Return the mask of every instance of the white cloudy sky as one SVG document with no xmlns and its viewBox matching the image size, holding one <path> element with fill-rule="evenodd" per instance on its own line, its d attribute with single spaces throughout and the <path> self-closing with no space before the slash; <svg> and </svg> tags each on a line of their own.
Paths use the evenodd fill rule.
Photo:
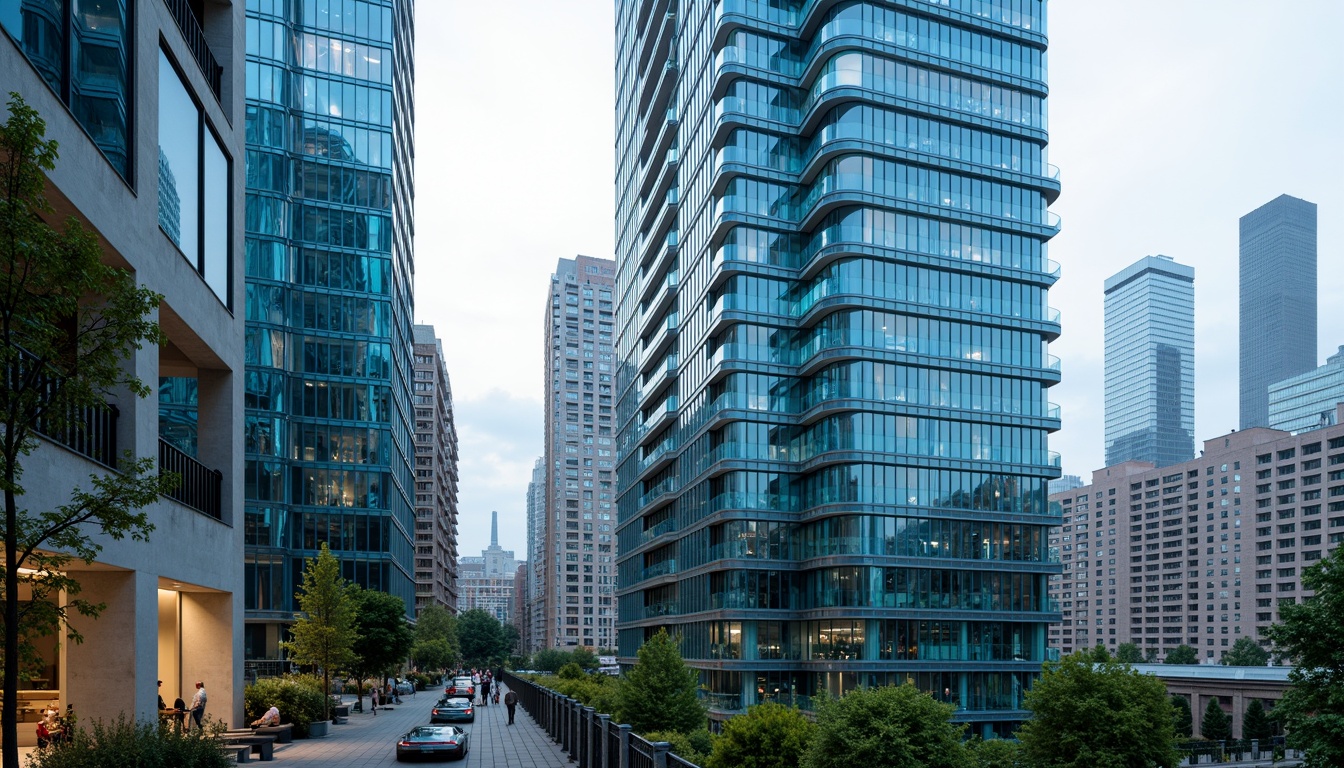
<svg viewBox="0 0 1344 768">
<path fill-rule="evenodd" d="M 1051 439 L 1068 473 L 1085 475 L 1102 463 L 1102 285 L 1104 278 L 1142 255 L 1164 253 L 1196 268 L 1196 433 L 1201 440 L 1237 426 L 1237 217 L 1284 192 L 1319 204 L 1320 357 L 1344 343 L 1344 153 L 1339 96 L 1344 77 L 1343 2 L 1332 0 L 1129 0 L 1124 3 L 1054 0 L 1050 6 L 1050 161 L 1062 168 L 1064 194 L 1052 209 L 1063 217 L 1063 231 L 1050 246 L 1065 272 L 1050 299 L 1063 313 L 1065 336 L 1051 348 L 1064 360 L 1064 380 L 1050 398 L 1062 404 L 1065 428 Z M 608 0 L 497 0 L 481 3 L 428 0 L 417 5 L 417 322 L 435 324 L 444 343 L 454 390 L 462 453 L 460 551 L 468 555 L 488 545 L 490 510 L 500 511 L 500 545 L 525 555 L 525 487 L 542 445 L 542 323 L 547 284 L 557 258 L 583 254 L 610 257 L 613 249 L 613 3 Z"/>
</svg>

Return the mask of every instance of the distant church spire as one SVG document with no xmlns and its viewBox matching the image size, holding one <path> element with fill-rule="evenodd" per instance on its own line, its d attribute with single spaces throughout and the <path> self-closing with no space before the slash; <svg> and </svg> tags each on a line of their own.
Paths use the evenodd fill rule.
<svg viewBox="0 0 1344 768">
<path fill-rule="evenodd" d="M 498 547 L 498 534 L 497 511 L 492 511 L 491 538 L 490 545 L 493 549 Z"/>
</svg>

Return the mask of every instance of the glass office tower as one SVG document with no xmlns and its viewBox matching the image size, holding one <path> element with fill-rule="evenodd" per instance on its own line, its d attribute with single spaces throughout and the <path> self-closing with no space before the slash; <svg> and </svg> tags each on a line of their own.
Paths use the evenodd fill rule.
<svg viewBox="0 0 1344 768">
<path fill-rule="evenodd" d="M 1313 203 L 1283 194 L 1239 219 L 1240 254 L 1239 289 L 1239 339 L 1240 429 L 1269 425 L 1269 385 L 1316 368 L 1317 353 L 1317 206 Z"/>
<path fill-rule="evenodd" d="M 1161 255 L 1145 257 L 1107 279 L 1104 284 L 1105 350 L 1104 374 L 1106 466 L 1132 460 L 1151 462 L 1159 467 L 1190 460 L 1194 455 L 1194 269 Z"/>
<path fill-rule="evenodd" d="M 277 658 L 281 624 L 291 621 L 304 558 L 315 556 L 323 542 L 339 557 L 345 578 L 403 598 L 410 616 L 414 605 L 411 366 L 412 316 L 413 3 L 408 0 L 247 0 L 246 390 L 246 655 L 252 660 Z"/>
<path fill-rule="evenodd" d="M 1046 580 L 1060 569 L 1047 555 L 1047 482 L 1060 474 L 1046 437 L 1060 425 L 1046 392 L 1061 376 L 1047 346 L 1061 331 L 1046 294 L 1059 275 L 1044 246 L 1058 228 L 1046 206 L 1060 192 L 1056 171 L 1045 163 L 1045 4 L 1036 0 L 966 0 L 815 3 L 798 0 L 620 0 L 617 4 L 616 214 L 618 329 L 618 647 L 624 664 L 660 626 L 680 634 L 684 656 L 699 669 L 713 715 L 721 718 L 764 699 L 811 705 L 814 697 L 907 680 L 949 703 L 980 732 L 1004 732 L 1025 716 L 1020 699 L 1046 655 L 1046 624 L 1060 618 L 1046 597 Z"/>
</svg>

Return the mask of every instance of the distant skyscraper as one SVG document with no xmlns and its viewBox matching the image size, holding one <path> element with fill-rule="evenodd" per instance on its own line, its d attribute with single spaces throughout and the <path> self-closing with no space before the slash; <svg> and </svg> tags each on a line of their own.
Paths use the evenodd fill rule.
<svg viewBox="0 0 1344 768">
<path fill-rule="evenodd" d="M 560 259 L 547 296 L 545 343 L 546 365 L 545 445 L 546 480 L 545 561 L 537 569 L 543 575 L 546 627 L 540 640 L 542 647 L 583 646 L 596 649 L 614 647 L 614 538 L 615 454 L 613 419 L 614 261 L 578 255 L 575 259 Z"/>
<path fill-rule="evenodd" d="M 491 538 L 489 547 L 482 551 L 481 557 L 462 557 L 459 564 L 459 612 L 475 609 L 485 610 L 503 623 L 516 624 L 515 613 L 515 582 L 519 564 L 515 559 L 512 551 L 503 550 L 498 544 L 498 512 L 491 512 Z"/>
<path fill-rule="evenodd" d="M 1160 467 L 1193 458 L 1194 400 L 1194 270 L 1165 256 L 1145 257 L 1104 281 L 1105 343 L 1105 445 L 1107 466 L 1133 460 L 1151 462 Z"/>
<path fill-rule="evenodd" d="M 526 654 L 541 650 L 546 628 L 545 611 L 544 573 L 545 563 L 550 562 L 546 555 L 546 510 L 547 490 L 545 457 L 539 457 L 535 462 L 527 491 L 527 565 L 525 602 L 526 620 L 520 622 L 521 641 Z"/>
<path fill-rule="evenodd" d="M 1317 205 L 1284 194 L 1240 218 L 1240 328 L 1240 429 L 1269 425 L 1268 388 L 1271 383 L 1315 369 L 1317 357 Z"/>
<path fill-rule="evenodd" d="M 1053 480 L 1048 483 L 1048 491 L 1051 495 L 1074 489 L 1082 486 L 1085 484 L 1079 475 L 1065 475 Z"/>
<path fill-rule="evenodd" d="M 1335 424 L 1336 405 L 1344 401 L 1344 344 L 1336 354 L 1328 358 L 1325 364 L 1306 373 L 1271 384 L 1268 393 L 1269 424 L 1271 428 L 1294 432 L 1316 429 Z"/>
<path fill-rule="evenodd" d="M 436 604 L 455 612 L 457 607 L 458 438 L 456 433 L 451 389 L 441 344 L 432 325 L 415 325 L 414 329 L 414 376 L 412 400 L 415 419 L 415 546 L 416 612 L 428 604 Z"/>
<path fill-rule="evenodd" d="M 1046 657 L 1046 624 L 1059 616 L 1046 597 L 1047 578 L 1061 569 L 1049 560 L 1047 481 L 1060 475 L 1047 438 L 1060 424 L 1046 392 L 1061 376 L 1047 346 L 1061 331 L 1046 295 L 1058 276 L 1044 245 L 1059 229 L 1047 206 L 1061 190 L 1055 170 L 1046 163 L 1045 2 L 861 2 L 619 0 L 616 12 L 616 217 L 618 356 L 619 658 L 630 665 L 643 641 L 664 628 L 679 636 L 684 659 L 698 671 L 711 717 L 722 719 L 765 700 L 806 706 L 861 686 L 911 683 L 946 703 L 980 736 L 1007 735 L 1028 715 L 1021 702 Z"/>
<path fill-rule="evenodd" d="M 245 639 L 247 659 L 279 659 L 285 624 L 292 623 L 303 564 L 326 543 L 340 562 L 342 577 L 400 598 L 412 617 L 416 599 L 412 381 L 414 44 L 413 0 L 362 0 L 358 2 L 247 2 L 246 173 L 245 233 L 246 304 L 245 453 L 246 594 Z M 181 185 L 185 166 L 175 162 L 171 166 Z"/>
</svg>

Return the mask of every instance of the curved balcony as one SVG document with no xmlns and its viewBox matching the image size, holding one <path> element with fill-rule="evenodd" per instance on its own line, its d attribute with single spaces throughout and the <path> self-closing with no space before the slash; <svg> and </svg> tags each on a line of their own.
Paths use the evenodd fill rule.
<svg viewBox="0 0 1344 768">
<path fill-rule="evenodd" d="M 678 445 L 675 435 L 664 440 L 640 460 L 637 477 L 641 478 L 653 471 L 662 467 L 675 458 Z"/>
<path fill-rule="evenodd" d="M 676 380 L 679 360 L 675 351 L 666 356 L 664 365 L 655 367 L 654 371 L 645 375 L 643 388 L 638 398 L 638 402 L 641 407 L 645 407 L 647 403 L 660 397 L 667 387 Z"/>
<path fill-rule="evenodd" d="M 659 247 L 652 254 L 650 258 L 642 259 L 642 271 L 646 274 L 658 275 L 667 271 L 678 250 L 679 240 L 679 230 L 671 229 L 661 239 L 649 241 L 660 243 Z M 640 250 L 642 254 L 645 249 L 641 246 Z"/>
<path fill-rule="evenodd" d="M 643 136 L 639 157 L 644 158 L 649 158 L 666 152 L 672 144 L 676 134 L 679 123 L 678 113 L 675 107 L 670 107 L 661 113 L 651 113 L 641 122 L 639 135 Z M 654 121 L 655 116 L 661 120 L 661 127 L 655 132 L 647 129 Z"/>
<path fill-rule="evenodd" d="M 675 32 L 676 18 L 675 10 L 667 10 L 660 19 L 656 18 L 642 28 L 640 39 L 636 42 L 637 58 L 637 71 L 643 72 L 648 62 L 659 58 L 654 54 L 665 55 L 670 46 L 670 40 Z M 660 0 L 659 4 L 666 4 L 667 0 Z"/>
<path fill-rule="evenodd" d="M 643 509 L 658 503 L 675 494 L 678 488 L 678 480 L 674 477 L 669 477 L 647 491 L 638 498 L 637 507 Z"/>
<path fill-rule="evenodd" d="M 656 434 L 664 427 L 675 420 L 678 412 L 678 399 L 676 395 L 670 395 L 667 399 L 650 410 L 643 423 L 644 436 Z"/>
<path fill-rule="evenodd" d="M 643 304 L 641 314 L 643 318 L 661 316 L 669 307 L 676 294 L 676 290 L 679 284 L 679 270 L 675 268 L 665 274 L 660 282 L 648 281 L 641 292 L 641 300 Z M 657 291 L 650 297 L 648 292 L 656 286 Z"/>
<path fill-rule="evenodd" d="M 679 151 L 677 146 L 671 146 L 661 155 L 648 158 L 641 166 L 639 173 L 640 184 L 639 189 L 641 205 L 647 205 L 646 201 L 664 193 L 666 189 L 670 187 L 676 178 L 676 173 L 679 163 Z M 656 163 L 659 172 L 651 175 L 652 167 Z"/>
<path fill-rule="evenodd" d="M 671 517 L 646 529 L 641 532 L 640 537 L 642 543 L 647 543 L 663 535 L 677 530 L 676 519 Z"/>
<path fill-rule="evenodd" d="M 652 368 L 651 364 L 660 359 L 668 346 L 677 334 L 679 319 L 678 313 L 674 311 L 667 315 L 652 337 L 647 338 L 641 357 L 640 373 L 646 373 Z"/>
</svg>

